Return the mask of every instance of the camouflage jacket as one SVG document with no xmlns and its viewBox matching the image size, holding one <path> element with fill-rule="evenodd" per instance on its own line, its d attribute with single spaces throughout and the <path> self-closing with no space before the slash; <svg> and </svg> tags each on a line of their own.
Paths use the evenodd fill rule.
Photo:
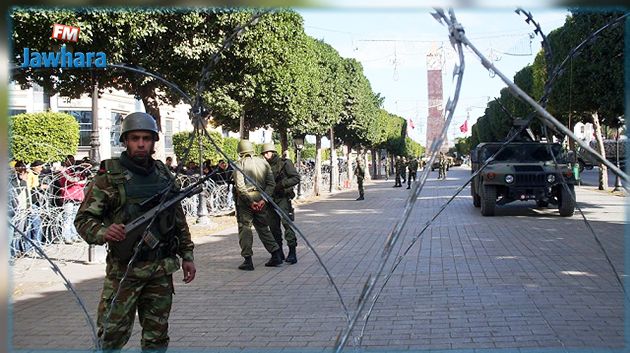
<svg viewBox="0 0 630 353">
<path fill-rule="evenodd" d="M 87 186 L 85 197 L 77 213 L 74 223 L 80 236 L 89 244 L 102 245 L 106 243 L 104 236 L 109 225 L 116 223 L 125 224 L 133 220 L 125 211 L 130 202 L 125 195 L 126 190 L 130 190 L 129 181 L 133 176 L 133 172 L 116 162 L 122 173 L 114 173 L 106 167 L 108 161 L 102 161 L 100 171 Z M 177 204 L 174 209 L 174 227 L 171 233 L 177 237 L 177 247 L 176 252 L 183 260 L 194 261 L 193 252 L 194 246 L 181 204 Z M 149 263 L 139 262 L 133 269 L 131 275 L 142 276 L 146 271 L 146 266 L 155 267 L 168 273 L 175 272 L 179 267 L 179 261 L 174 257 L 169 257 Z M 124 271 L 127 265 L 112 257 L 110 252 L 107 258 L 108 271 Z M 155 160 L 155 172 L 161 178 L 171 179 L 172 175 L 161 161 Z M 156 194 L 160 190 L 155 190 Z"/>
<path fill-rule="evenodd" d="M 273 173 L 269 164 L 263 157 L 246 155 L 237 161 L 236 165 L 260 187 L 269 195 L 273 195 L 275 184 Z M 233 176 L 236 196 L 239 202 L 244 202 L 247 206 L 262 199 L 262 197 L 256 186 L 246 179 L 240 171 L 234 171 Z"/>
<path fill-rule="evenodd" d="M 408 169 L 410 173 L 414 173 L 417 172 L 418 168 L 418 162 L 416 159 L 412 159 L 408 164 Z"/>
<path fill-rule="evenodd" d="M 365 163 L 363 155 L 359 155 L 356 161 L 356 165 L 354 171 L 354 175 L 355 175 L 359 178 L 364 178 L 365 176 Z"/>
<path fill-rule="evenodd" d="M 296 196 L 292 188 L 300 182 L 300 176 L 292 162 L 288 159 L 279 157 L 277 154 L 272 159 L 268 161 L 272 171 L 276 185 L 274 190 L 273 197 L 274 199 L 287 198 L 291 199 Z"/>
</svg>

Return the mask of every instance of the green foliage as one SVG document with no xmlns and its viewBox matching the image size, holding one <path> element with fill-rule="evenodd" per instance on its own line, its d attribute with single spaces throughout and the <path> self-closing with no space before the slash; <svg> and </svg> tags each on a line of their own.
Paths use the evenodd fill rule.
<svg viewBox="0 0 630 353">
<path fill-rule="evenodd" d="M 64 160 L 66 155 L 75 155 L 77 151 L 79 140 L 79 125 L 75 118 L 68 114 L 55 112 L 41 112 L 39 113 L 28 113 L 16 115 L 9 118 L 9 151 L 11 158 L 29 163 L 37 159 L 49 162 Z"/>
<path fill-rule="evenodd" d="M 223 145 L 222 149 L 228 157 L 234 161 L 238 159 L 237 147 L 238 145 L 239 140 L 238 138 L 228 137 L 224 137 L 223 140 Z M 222 159 L 224 158 L 219 158 Z"/>
<path fill-rule="evenodd" d="M 455 143 L 454 150 L 457 152 L 458 156 L 470 155 L 471 145 L 471 138 L 470 136 L 461 138 L 463 137 L 456 138 Z"/>
<path fill-rule="evenodd" d="M 424 153 L 424 149 L 421 145 L 410 138 L 409 137 L 405 137 L 405 151 L 404 155 L 408 157 L 419 157 Z"/>
<path fill-rule="evenodd" d="M 173 136 L 173 148 L 179 163 L 193 161 L 199 165 L 199 144 L 198 136 L 194 136 L 190 151 L 186 160 L 184 160 L 186 153 L 186 149 L 189 145 L 191 136 L 194 133 L 187 131 L 176 133 Z M 218 160 L 223 158 L 215 148 L 214 146 L 206 136 L 203 136 L 202 140 L 203 154 L 203 161 L 210 159 L 214 165 L 219 161 Z M 224 149 L 224 142 L 220 133 L 216 131 L 209 131 L 210 134 L 219 148 Z"/>
</svg>

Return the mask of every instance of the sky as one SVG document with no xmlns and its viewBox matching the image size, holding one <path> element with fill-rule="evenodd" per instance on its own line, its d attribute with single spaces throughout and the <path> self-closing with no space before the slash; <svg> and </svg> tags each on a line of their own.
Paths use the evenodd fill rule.
<svg viewBox="0 0 630 353">
<path fill-rule="evenodd" d="M 373 90 L 385 97 L 384 108 L 389 112 L 411 120 L 415 128 L 408 130 L 411 138 L 425 146 L 426 136 L 426 117 L 428 113 L 426 57 L 431 50 L 443 53 L 442 75 L 444 104 L 453 95 L 455 87 L 453 77 L 456 55 L 450 44 L 447 27 L 433 18 L 431 8 L 396 7 L 390 8 L 369 8 L 370 1 L 365 0 L 366 6 L 352 9 L 296 9 L 304 19 L 304 27 L 307 34 L 314 38 L 321 39 L 335 48 L 343 58 L 356 58 L 363 65 L 364 73 L 370 82 Z M 464 29 L 467 37 L 507 78 L 513 78 L 514 74 L 532 62 L 540 48 L 541 37 L 534 35 L 534 26 L 526 23 L 525 16 L 516 14 L 513 8 L 475 8 L 455 9 L 455 16 Z M 465 48 L 465 68 L 462 88 L 448 136 L 449 140 L 470 135 L 470 128 L 483 113 L 487 102 L 500 95 L 500 90 L 508 86 L 497 76 L 492 77 L 471 50 Z M 545 34 L 563 25 L 568 12 L 560 7 L 525 8 L 540 25 Z M 458 129 L 468 117 L 468 131 L 465 135 Z"/>
</svg>

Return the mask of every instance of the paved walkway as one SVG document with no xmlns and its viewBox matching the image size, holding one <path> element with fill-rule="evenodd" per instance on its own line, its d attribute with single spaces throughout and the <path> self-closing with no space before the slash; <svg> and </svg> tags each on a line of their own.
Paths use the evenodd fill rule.
<svg viewBox="0 0 630 353">
<path fill-rule="evenodd" d="M 372 312 L 362 337 L 362 347 L 371 350 L 394 350 L 508 348 L 620 348 L 624 346 L 623 294 L 604 253 L 578 213 L 572 218 L 559 217 L 556 209 L 534 209 L 531 204 L 517 203 L 497 208 L 496 217 L 482 217 L 478 209 L 473 207 L 469 189 L 465 189 L 411 248 L 389 280 Z M 255 240 L 254 256 L 255 272 L 246 272 L 236 269 L 241 261 L 235 227 L 196 237 L 197 279 L 187 286 L 181 282 L 181 272 L 176 273 L 176 297 L 170 323 L 171 348 L 188 352 L 246 351 L 331 351 L 339 334 L 346 324 L 346 318 L 339 299 L 312 251 L 299 239 L 298 264 L 272 268 L 262 266 L 268 257 L 259 241 Z M 333 276 L 345 304 L 352 314 L 368 276 L 376 272 L 386 238 L 399 219 L 408 194 L 406 188 L 393 188 L 391 181 L 374 181 L 366 186 L 366 201 L 355 201 L 356 191 L 338 193 L 298 207 L 296 214 L 297 223 Z M 30 262 L 30 272 L 16 264 L 15 288 L 34 288 L 31 293 L 15 293 L 13 309 L 13 344 L 15 349 L 91 349 L 90 330 L 73 296 L 60 285 L 61 280 L 38 261 L 25 259 Z M 578 187 L 578 202 L 619 274 L 623 274 L 625 198 L 598 191 L 591 187 Z M 470 173 L 465 168 L 454 168 L 446 181 L 435 180 L 437 172 L 432 172 L 404 230 L 404 237 L 395 247 L 385 272 L 389 274 L 393 258 L 405 251 L 427 222 Z M 103 265 L 66 262 L 60 268 L 74 283 L 90 314 L 94 315 L 102 285 Z M 19 287 L 37 275 L 48 280 L 51 288 Z M 140 329 L 137 325 L 128 347 L 139 347 Z M 354 339 L 360 335 L 362 324 L 361 320 L 353 332 Z M 345 351 L 352 351 L 353 342 L 349 341 Z"/>
</svg>

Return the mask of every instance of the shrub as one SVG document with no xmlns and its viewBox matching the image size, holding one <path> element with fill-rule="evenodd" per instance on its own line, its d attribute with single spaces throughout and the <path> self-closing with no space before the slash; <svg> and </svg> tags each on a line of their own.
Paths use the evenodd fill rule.
<svg viewBox="0 0 630 353">
<path fill-rule="evenodd" d="M 66 155 L 76 155 L 79 141 L 79 124 L 73 116 L 64 113 L 48 111 L 49 112 L 26 113 L 13 116 L 9 118 L 9 150 L 10 158 L 30 163 L 37 159 L 49 162 L 64 160 Z"/>
</svg>

